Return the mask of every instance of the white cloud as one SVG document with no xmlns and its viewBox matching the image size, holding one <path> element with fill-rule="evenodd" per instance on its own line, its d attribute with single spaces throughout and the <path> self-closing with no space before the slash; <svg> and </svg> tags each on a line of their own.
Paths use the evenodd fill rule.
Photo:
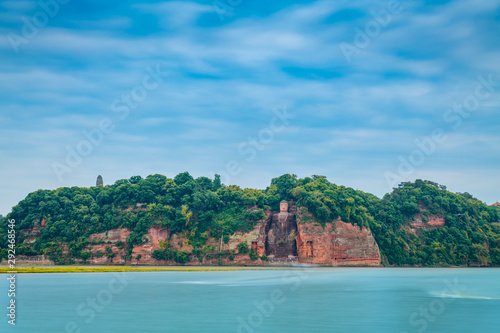
<svg viewBox="0 0 500 333">
<path fill-rule="evenodd" d="M 203 5 L 198 3 L 186 1 L 171 1 L 154 4 L 139 4 L 131 6 L 145 13 L 153 13 L 161 18 L 161 23 L 164 28 L 175 28 L 190 27 L 200 15 L 207 13 L 214 13 L 214 8 L 209 5 Z"/>
</svg>

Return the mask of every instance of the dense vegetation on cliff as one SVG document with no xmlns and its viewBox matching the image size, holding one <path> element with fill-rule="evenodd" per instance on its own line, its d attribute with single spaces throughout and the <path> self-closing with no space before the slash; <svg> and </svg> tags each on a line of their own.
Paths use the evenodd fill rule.
<svg viewBox="0 0 500 333">
<path fill-rule="evenodd" d="M 440 265 L 491 265 L 500 266 L 500 211 L 497 207 L 489 206 L 478 200 L 468 193 L 450 193 L 445 187 L 429 181 L 418 180 L 413 183 L 409 182 L 403 183 L 391 193 L 386 195 L 373 209 L 372 213 L 376 221 L 371 226 L 372 231 L 388 263 L 399 265 L 423 265 L 427 266 Z M 427 229 L 422 229 L 415 233 L 408 228 L 408 223 L 413 222 L 419 216 L 425 225 L 429 218 L 437 216 L 444 220 L 445 226 Z"/>
<path fill-rule="evenodd" d="M 127 180 L 118 180 L 112 185 L 84 188 L 76 187 L 51 190 L 39 190 L 30 194 L 16 206 L 1 222 L 0 256 L 7 257 L 7 221 L 15 218 L 17 230 L 27 230 L 40 227 L 42 223 L 47 226 L 39 229 L 40 235 L 31 243 L 22 241 L 30 235 L 25 232 L 18 240 L 17 253 L 27 255 L 46 254 L 59 263 L 70 263 L 72 258 L 87 259 L 90 254 L 85 248 L 89 242 L 89 235 L 121 227 L 133 231 L 125 243 L 131 255 L 133 245 L 143 243 L 143 237 L 151 226 L 167 227 L 173 233 L 181 233 L 187 237 L 196 252 L 201 250 L 209 237 L 225 239 L 236 231 L 249 231 L 256 221 L 263 219 L 267 210 L 278 210 L 280 200 L 293 200 L 299 209 L 306 208 L 312 215 L 311 219 L 322 224 L 337 219 L 371 229 L 387 265 L 500 265 L 500 239 L 499 208 L 488 206 L 468 194 L 454 194 L 436 183 L 418 180 L 413 183 L 403 183 L 391 193 L 380 199 L 373 195 L 331 183 L 324 176 L 314 176 L 301 179 L 287 174 L 274 179 L 266 190 L 244 189 L 234 185 L 224 186 L 217 175 L 214 180 L 204 177 L 194 178 L 186 171 L 171 179 L 157 174 L 146 177 L 134 176 Z M 411 229 L 411 223 L 419 219 L 425 224 L 429 218 L 439 217 L 445 220 L 445 227 Z M 186 261 L 186 254 L 167 249 L 165 254 L 181 262 Z M 63 253 L 60 243 L 67 244 L 68 254 Z"/>
</svg>

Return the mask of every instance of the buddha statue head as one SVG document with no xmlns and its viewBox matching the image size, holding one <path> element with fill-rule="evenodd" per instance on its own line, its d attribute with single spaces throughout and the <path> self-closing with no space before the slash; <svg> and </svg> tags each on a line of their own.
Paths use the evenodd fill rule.
<svg viewBox="0 0 500 333">
<path fill-rule="evenodd" d="M 288 211 L 288 202 L 284 200 L 280 202 L 280 212 L 283 213 L 287 213 Z"/>
</svg>

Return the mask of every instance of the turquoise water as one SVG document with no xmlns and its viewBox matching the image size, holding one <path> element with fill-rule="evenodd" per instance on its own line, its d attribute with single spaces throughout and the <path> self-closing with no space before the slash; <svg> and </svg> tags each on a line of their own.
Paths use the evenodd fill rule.
<svg viewBox="0 0 500 333">
<path fill-rule="evenodd" d="M 5 273 L 1 275 L 0 289 L 3 311 L 0 332 L 246 332 L 484 332 L 500 332 L 500 269 L 426 269 L 360 268 L 326 269 L 206 272 L 85 273 L 77 274 L 17 274 L 16 327 L 7 324 L 8 284 Z"/>
</svg>

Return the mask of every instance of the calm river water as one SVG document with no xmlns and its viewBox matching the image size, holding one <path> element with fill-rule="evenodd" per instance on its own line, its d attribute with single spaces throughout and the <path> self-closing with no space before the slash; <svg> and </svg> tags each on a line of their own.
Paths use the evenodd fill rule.
<svg viewBox="0 0 500 333">
<path fill-rule="evenodd" d="M 500 269 L 469 269 L 320 268 L 312 269 L 204 272 L 85 273 L 59 274 L 18 274 L 16 285 L 16 326 L 9 325 L 7 313 L 9 284 L 5 274 L 1 274 L 0 288 L 3 312 L 0 332 L 120 332 L 309 332 L 500 332 Z"/>
</svg>

